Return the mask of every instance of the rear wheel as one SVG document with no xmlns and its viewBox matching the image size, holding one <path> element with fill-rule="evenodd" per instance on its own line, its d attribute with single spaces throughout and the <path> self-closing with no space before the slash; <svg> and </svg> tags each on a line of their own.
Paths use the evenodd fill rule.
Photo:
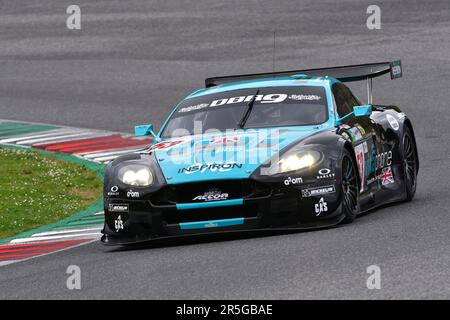
<svg viewBox="0 0 450 320">
<path fill-rule="evenodd" d="M 415 195 L 417 183 L 417 166 L 416 147 L 411 133 L 408 127 L 405 128 L 402 141 L 403 155 L 404 178 L 405 180 L 407 201 L 411 201 Z"/>
<path fill-rule="evenodd" d="M 345 217 L 343 221 L 345 223 L 349 223 L 353 221 L 359 212 L 359 194 L 358 181 L 356 167 L 355 162 L 348 151 L 345 149 L 342 164 L 342 209 Z"/>
</svg>

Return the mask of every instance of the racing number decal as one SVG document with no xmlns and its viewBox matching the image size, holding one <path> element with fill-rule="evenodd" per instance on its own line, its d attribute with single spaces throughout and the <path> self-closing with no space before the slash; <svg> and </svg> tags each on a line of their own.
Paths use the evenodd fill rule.
<svg viewBox="0 0 450 320">
<path fill-rule="evenodd" d="M 355 146 L 354 151 L 355 149 L 355 154 L 357 162 L 358 170 L 361 182 L 361 187 L 360 192 L 364 192 L 365 172 L 365 156 L 363 144 L 362 144 Z"/>
</svg>

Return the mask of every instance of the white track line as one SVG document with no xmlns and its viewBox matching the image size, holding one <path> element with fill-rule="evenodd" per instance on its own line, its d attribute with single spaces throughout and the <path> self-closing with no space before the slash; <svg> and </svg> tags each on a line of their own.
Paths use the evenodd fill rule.
<svg viewBox="0 0 450 320">
<path fill-rule="evenodd" d="M 50 240 L 55 241 L 63 239 L 85 237 L 91 238 L 95 239 L 100 237 L 102 233 L 98 232 L 94 232 L 96 233 L 85 233 L 69 235 L 64 235 L 52 237 L 53 236 L 41 237 L 37 237 L 21 238 L 12 240 L 10 243 L 11 244 L 31 243 L 36 242 L 48 241 Z"/>
<path fill-rule="evenodd" d="M 20 260 L 8 260 L 10 261 L 6 261 L 0 262 L 0 267 L 3 266 L 4 266 L 18 262 Z"/>
<path fill-rule="evenodd" d="M 65 129 L 63 130 L 57 129 L 59 130 L 46 131 L 48 132 L 44 134 L 32 135 L 27 135 L 25 136 L 21 135 L 11 138 L 0 140 L 0 143 L 15 143 L 19 141 L 47 137 L 57 135 L 72 133 L 79 132 L 79 130 L 69 130 Z"/>
<path fill-rule="evenodd" d="M 34 143 L 30 144 L 31 146 L 36 147 L 44 145 L 45 146 L 51 144 L 56 144 L 67 143 L 80 140 L 95 138 L 100 138 L 104 136 L 102 135 L 87 133 L 82 133 L 84 134 L 75 137 L 69 138 L 59 138 L 52 140 L 47 141 L 40 143 Z"/>
<path fill-rule="evenodd" d="M 124 154 L 129 152 L 130 153 L 141 150 L 146 150 L 142 148 L 133 148 L 131 149 L 117 149 L 116 151 L 102 152 L 96 152 L 81 154 L 77 154 L 83 156 L 84 158 L 91 159 L 106 156 Z"/>
<path fill-rule="evenodd" d="M 103 157 L 92 159 L 90 159 L 96 162 L 104 162 L 112 160 L 120 156 L 120 154 L 116 154 L 118 155 L 115 155 Z"/>
<path fill-rule="evenodd" d="M 70 229 L 54 231 L 50 231 L 33 234 L 31 237 L 33 238 L 37 237 L 50 236 L 54 236 L 67 234 L 78 233 L 89 233 L 95 231 L 101 231 L 103 227 L 90 227 L 92 228 L 74 229 Z"/>
<path fill-rule="evenodd" d="M 78 136 L 70 138 L 59 138 L 54 140 L 50 140 L 42 143 L 36 143 L 30 144 L 34 147 L 37 147 L 42 145 L 46 145 L 58 143 L 63 143 L 75 141 L 80 140 L 95 138 L 99 138 L 104 136 L 106 135 L 99 134 L 83 133 L 83 135 Z"/>
<path fill-rule="evenodd" d="M 96 155 L 100 155 L 100 156 L 104 154 L 106 155 L 114 153 L 124 151 L 122 152 L 138 150 L 143 150 L 147 148 L 147 146 L 141 147 L 143 146 L 137 145 L 139 146 L 121 147 L 117 147 L 114 149 L 107 150 L 103 151 L 96 151 L 82 152 L 78 154 L 81 155 L 92 158 L 98 156 Z"/>
<path fill-rule="evenodd" d="M 137 153 L 141 151 L 146 150 L 141 148 L 140 149 L 133 151 L 132 152 L 128 151 L 122 153 L 118 153 L 108 156 L 101 157 L 92 159 L 93 158 L 89 159 L 89 160 L 97 162 L 108 162 L 112 160 L 113 160 L 121 155 L 131 153 Z"/>
<path fill-rule="evenodd" d="M 28 140 L 21 141 L 17 143 L 19 145 L 36 144 L 44 142 L 48 142 L 47 143 L 52 140 L 57 140 L 81 136 L 91 134 L 93 133 L 84 131 L 78 133 L 66 135 L 57 136 Z"/>
<path fill-rule="evenodd" d="M 88 241 L 72 246 L 71 246 L 54 251 L 45 253 L 45 254 L 38 255 L 23 259 L 19 260 L 15 260 L 5 261 L 0 263 L 0 266 L 3 266 L 15 263 L 26 261 L 39 257 L 41 257 L 56 253 L 64 251 L 92 243 L 97 241 L 97 239 L 93 239 L 89 241 Z"/>
</svg>

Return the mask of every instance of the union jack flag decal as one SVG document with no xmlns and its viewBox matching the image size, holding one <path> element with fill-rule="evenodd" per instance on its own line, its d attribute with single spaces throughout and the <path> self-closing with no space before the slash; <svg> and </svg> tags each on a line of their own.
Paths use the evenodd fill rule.
<svg viewBox="0 0 450 320">
<path fill-rule="evenodd" d="M 383 168 L 380 176 L 382 185 L 386 185 L 391 184 L 395 182 L 393 176 L 392 170 L 390 166 L 389 167 Z"/>
</svg>

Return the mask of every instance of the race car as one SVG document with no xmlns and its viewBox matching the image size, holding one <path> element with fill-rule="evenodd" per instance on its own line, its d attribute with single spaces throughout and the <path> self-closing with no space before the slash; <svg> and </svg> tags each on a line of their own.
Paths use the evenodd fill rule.
<svg viewBox="0 0 450 320">
<path fill-rule="evenodd" d="M 238 232 L 254 230 L 305 229 L 328 227 L 353 221 L 358 214 L 392 202 L 412 200 L 416 190 L 419 161 L 413 127 L 409 118 L 397 106 L 372 104 L 372 78 L 390 73 L 391 79 L 401 78 L 402 74 L 401 61 L 348 66 L 207 78 L 205 87 L 189 95 L 176 106 L 157 134 L 151 124 L 135 126 L 135 136 L 153 135 L 153 145 L 141 152 L 121 156 L 107 165 L 104 181 L 104 203 L 105 221 L 102 240 L 105 244 L 116 245 L 133 244 L 160 238 L 220 232 Z M 345 84 L 352 81 L 366 81 L 368 96 L 365 104 L 358 99 Z"/>
</svg>

